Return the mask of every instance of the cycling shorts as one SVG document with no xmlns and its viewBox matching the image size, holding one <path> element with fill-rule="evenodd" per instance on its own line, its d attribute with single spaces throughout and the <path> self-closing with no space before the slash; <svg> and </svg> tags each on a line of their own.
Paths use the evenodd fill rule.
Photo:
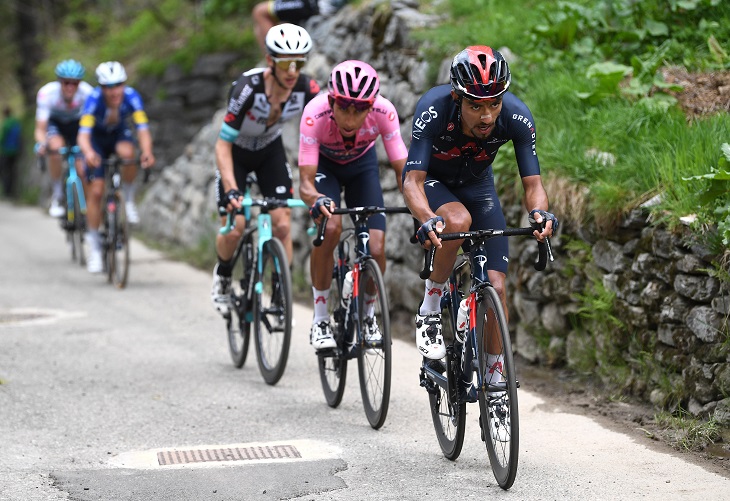
<svg viewBox="0 0 730 501">
<path fill-rule="evenodd" d="M 130 129 L 125 124 L 112 130 L 107 130 L 103 132 L 96 129 L 92 129 L 91 139 L 92 147 L 103 160 L 107 160 L 111 155 L 115 153 L 117 143 L 122 142 L 130 142 L 134 143 L 134 138 Z M 88 180 L 91 181 L 96 178 L 104 179 L 105 169 L 103 161 L 98 167 L 91 169 L 87 168 L 86 175 Z"/>
<path fill-rule="evenodd" d="M 47 137 L 55 136 L 59 135 L 63 137 L 66 146 L 72 146 L 77 144 L 77 138 L 79 127 L 79 121 L 77 120 L 69 122 L 63 122 L 57 121 L 52 118 L 48 120 L 47 133 Z"/>
<path fill-rule="evenodd" d="M 319 13 L 318 0 L 271 0 L 269 8 L 270 13 L 281 21 L 297 24 Z"/>
<path fill-rule="evenodd" d="M 493 229 L 506 229 L 506 223 L 493 182 L 493 177 L 473 180 L 470 184 L 457 188 L 449 188 L 439 181 L 427 176 L 424 186 L 425 193 L 432 211 L 435 212 L 446 203 L 455 202 L 461 203 L 469 212 L 472 218 L 471 230 L 492 228 Z M 494 237 L 485 242 L 487 254 L 487 269 L 507 273 L 509 250 L 507 237 Z M 468 251 L 468 243 L 466 242 L 461 247 Z M 450 232 L 447 221 L 445 232 Z"/>
<path fill-rule="evenodd" d="M 380 183 L 378 162 L 376 148 L 372 147 L 365 154 L 345 164 L 339 164 L 320 154 L 318 169 L 315 179 L 315 186 L 318 192 L 330 197 L 339 208 L 341 202 L 341 189 L 345 188 L 345 200 L 347 207 L 376 206 L 382 207 L 384 203 L 382 188 Z M 386 219 L 384 214 L 374 214 L 368 218 L 368 224 L 370 228 L 385 231 L 386 227 Z"/>
<path fill-rule="evenodd" d="M 293 189 L 291 169 L 287 160 L 281 135 L 271 143 L 260 150 L 249 150 L 233 145 L 232 150 L 235 180 L 240 192 L 244 189 L 247 175 L 252 172 L 256 173 L 259 189 L 264 197 L 281 199 L 285 200 L 292 198 Z M 217 191 L 218 201 L 224 197 L 223 185 L 218 174 L 217 179 Z"/>
</svg>

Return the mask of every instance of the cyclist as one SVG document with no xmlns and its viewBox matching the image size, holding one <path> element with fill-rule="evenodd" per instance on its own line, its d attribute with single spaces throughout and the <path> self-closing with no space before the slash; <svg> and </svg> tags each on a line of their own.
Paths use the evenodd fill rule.
<svg viewBox="0 0 730 501">
<path fill-rule="evenodd" d="M 486 46 L 469 46 L 455 56 L 450 68 L 451 84 L 434 87 L 422 96 L 417 105 L 412 126 L 412 141 L 404 173 L 403 190 L 404 198 L 414 217 L 423 223 L 416 235 L 423 246 L 438 246 L 431 277 L 425 281 L 424 297 L 415 318 L 417 347 L 427 359 L 440 359 L 446 355 L 441 329 L 440 300 L 462 241 L 441 242 L 437 234 L 447 228 L 451 232 L 491 228 L 505 228 L 506 224 L 495 187 L 491 165 L 500 147 L 512 140 L 525 194 L 525 203 L 531 219 L 540 222 L 547 220 L 545 230 L 533 232 L 537 240 L 543 240 L 557 228 L 558 222 L 554 215 L 548 212 L 548 198 L 542 183 L 536 148 L 534 120 L 527 106 L 508 90 L 511 80 L 508 64 L 499 52 Z M 508 262 L 508 244 L 506 236 L 487 240 L 487 265 L 489 279 L 499 294 L 506 313 L 505 279 Z M 488 361 L 492 367 L 497 358 Z"/>
<path fill-rule="evenodd" d="M 72 59 L 60 61 L 55 68 L 57 80 L 46 84 L 38 90 L 34 135 L 37 146 L 36 151 L 39 156 L 45 155 L 48 150 L 56 151 L 63 146 L 76 146 L 79 121 L 84 103 L 94 89 L 90 84 L 82 80 L 85 74 L 85 67 L 79 62 Z M 52 200 L 48 213 L 53 217 L 63 217 L 66 211 L 61 202 L 64 195 L 62 176 L 62 163 L 60 155 L 52 155 L 48 157 L 49 172 L 52 183 Z"/>
<path fill-rule="evenodd" d="M 265 0 L 256 4 L 252 11 L 252 17 L 254 21 L 254 33 L 261 49 L 266 53 L 268 49 L 265 42 L 265 38 L 268 32 L 273 26 L 282 22 L 301 24 L 311 17 L 320 14 L 325 16 L 335 14 L 348 0 Z"/>
<path fill-rule="evenodd" d="M 136 127 L 139 146 L 141 151 L 140 160 L 143 168 L 149 168 L 154 165 L 153 144 L 148 122 L 141 97 L 135 89 L 125 85 L 127 75 L 123 65 L 115 61 L 100 63 L 96 70 L 98 85 L 85 103 L 80 123 L 78 143 L 85 160 L 88 185 L 86 196 L 87 206 L 87 238 L 90 250 L 87 263 L 88 271 L 94 273 L 101 272 L 103 268 L 100 239 L 98 230 L 101 220 L 101 201 L 104 190 L 104 160 L 116 152 L 120 159 L 131 162 L 122 168 L 122 188 L 125 201 L 125 209 L 128 223 L 135 224 L 140 221 L 134 200 L 134 182 L 137 172 L 137 166 L 132 163 L 135 156 L 135 145 L 133 136 L 127 122 L 131 116 Z"/>
<path fill-rule="evenodd" d="M 217 170 L 217 205 L 230 211 L 239 207 L 242 194 L 238 187 L 243 187 L 248 173 L 255 172 L 260 190 L 264 196 L 285 199 L 291 198 L 293 193 L 291 170 L 287 160 L 281 136 L 284 123 L 298 116 L 306 105 L 320 90 L 319 83 L 300 71 L 314 45 L 306 29 L 290 24 L 281 24 L 270 29 L 266 39 L 268 67 L 252 69 L 243 73 L 232 85 L 229 95 L 228 109 L 215 147 Z M 216 235 L 218 262 L 214 270 L 211 299 L 217 311 L 225 316 L 229 310 L 228 297 L 233 264 L 231 260 L 245 225 L 244 216 L 238 215 L 234 230 L 226 235 Z M 290 263 L 292 256 L 292 243 L 290 235 L 290 209 L 271 210 L 273 233 L 284 244 Z"/>
<path fill-rule="evenodd" d="M 334 348 L 336 344 L 332 333 L 327 305 L 332 277 L 333 255 L 342 231 L 341 216 L 332 216 L 331 211 L 340 204 L 341 189 L 345 188 L 345 201 L 349 207 L 364 206 L 383 206 L 383 195 L 380 183 L 378 161 L 374 142 L 380 135 L 400 189 L 402 172 L 407 158 L 407 150 L 401 137 L 398 115 L 392 103 L 379 94 L 379 77 L 369 64 L 351 59 L 335 66 L 329 78 L 328 93 L 316 97 L 305 109 L 300 125 L 299 167 L 300 171 L 300 197 L 311 207 L 310 214 L 315 221 L 320 222 L 322 217 L 329 217 L 324 242 L 312 250 L 310 264 L 314 305 L 314 315 L 310 335 L 310 342 L 316 350 Z M 385 217 L 382 213 L 369 218 L 370 236 L 369 245 L 372 254 L 384 273 L 386 263 L 384 247 Z M 377 340 L 378 333 L 366 331 L 369 342 Z"/>
</svg>

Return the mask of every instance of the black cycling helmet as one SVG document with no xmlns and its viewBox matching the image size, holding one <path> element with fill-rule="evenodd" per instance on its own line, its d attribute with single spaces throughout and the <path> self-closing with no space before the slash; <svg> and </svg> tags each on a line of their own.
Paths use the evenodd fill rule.
<svg viewBox="0 0 730 501">
<path fill-rule="evenodd" d="M 452 62 L 450 72 L 452 89 L 459 96 L 474 100 L 491 99 L 497 98 L 506 92 L 511 82 L 511 74 L 507 63 L 501 53 L 487 46 L 469 46 L 455 56 Z"/>
</svg>

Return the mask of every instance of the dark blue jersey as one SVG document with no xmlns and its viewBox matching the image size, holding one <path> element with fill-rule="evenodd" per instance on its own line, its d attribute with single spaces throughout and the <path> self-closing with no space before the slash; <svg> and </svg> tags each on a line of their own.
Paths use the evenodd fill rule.
<svg viewBox="0 0 730 501">
<path fill-rule="evenodd" d="M 501 146 L 512 140 L 521 177 L 541 174 L 535 148 L 535 130 L 534 121 L 528 107 L 518 98 L 510 92 L 504 93 L 502 108 L 493 131 L 490 136 L 483 140 L 467 136 L 461 130 L 459 107 L 452 97 L 450 84 L 431 88 L 418 102 L 414 115 L 412 129 L 412 139 L 403 176 L 410 170 L 426 171 L 430 177 L 440 181 L 449 187 L 460 187 L 479 179 L 492 176 L 491 166 Z"/>
</svg>

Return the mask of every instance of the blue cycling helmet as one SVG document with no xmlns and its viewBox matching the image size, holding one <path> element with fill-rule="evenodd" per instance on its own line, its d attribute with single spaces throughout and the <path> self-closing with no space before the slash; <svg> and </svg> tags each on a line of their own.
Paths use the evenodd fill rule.
<svg viewBox="0 0 730 501">
<path fill-rule="evenodd" d="M 77 61 L 72 59 L 69 59 L 59 62 L 55 69 L 55 73 L 58 78 L 76 79 L 81 80 L 85 74 L 85 70 L 83 65 Z"/>
</svg>

